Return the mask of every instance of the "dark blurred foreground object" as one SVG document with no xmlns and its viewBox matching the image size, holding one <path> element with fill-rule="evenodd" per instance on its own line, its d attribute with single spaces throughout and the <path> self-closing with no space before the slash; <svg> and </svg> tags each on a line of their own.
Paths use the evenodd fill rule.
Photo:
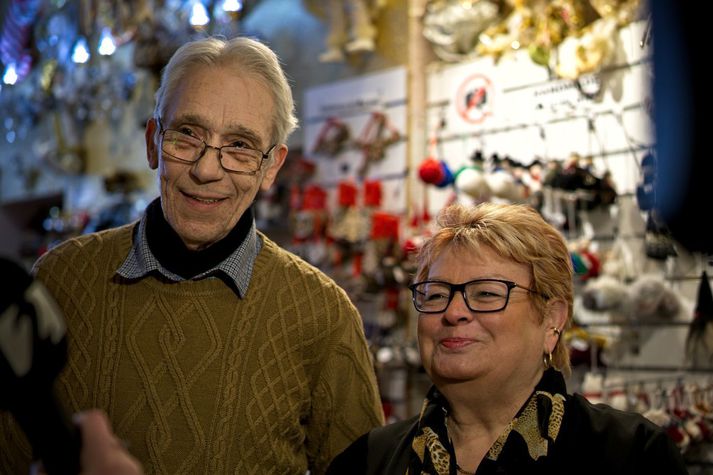
<svg viewBox="0 0 713 475">
<path fill-rule="evenodd" d="M 13 261 L 0 257 L 0 274 L 5 284 L 0 295 L 0 389 L 0 410 L 9 410 L 25 433 L 34 451 L 34 458 L 41 459 L 48 475 L 73 475 L 79 473 L 79 454 L 81 443 L 80 435 L 56 400 L 53 389 L 54 382 L 67 360 L 67 348 L 66 327 L 62 314 L 50 294 L 40 282 L 33 280 L 26 270 Z"/>
<path fill-rule="evenodd" d="M 698 290 L 696 306 L 694 310 L 693 319 L 690 325 L 686 341 L 686 357 L 693 368 L 702 369 L 709 369 L 713 370 L 713 293 L 711 289 L 707 273 L 703 271 L 701 276 Z"/>
<path fill-rule="evenodd" d="M 0 206 L 0 256 L 32 262 L 36 260 L 47 241 L 47 230 L 44 226 L 44 222 L 53 208 L 62 209 L 64 201 L 62 193 L 53 193 L 43 196 L 34 196 L 14 201 L 5 201 Z"/>
<path fill-rule="evenodd" d="M 713 234 L 705 223 L 707 208 L 713 196 L 712 168 L 708 153 L 710 132 L 705 118 L 711 103 L 711 89 L 708 74 L 704 72 L 709 30 L 709 18 L 694 3 L 671 0 L 657 0 L 650 2 L 653 35 L 654 105 L 658 168 L 656 183 L 656 207 L 674 238 L 690 252 L 713 253 Z"/>
</svg>

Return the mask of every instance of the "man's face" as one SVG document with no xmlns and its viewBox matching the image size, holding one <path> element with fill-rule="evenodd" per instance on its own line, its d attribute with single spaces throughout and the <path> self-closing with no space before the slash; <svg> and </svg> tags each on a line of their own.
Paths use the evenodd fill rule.
<svg viewBox="0 0 713 475">
<path fill-rule="evenodd" d="M 217 150 L 208 148 L 200 159 L 192 163 L 180 162 L 162 152 L 158 123 L 152 118 L 146 128 L 147 155 L 150 167 L 159 171 L 161 202 L 165 218 L 189 249 L 196 250 L 206 248 L 227 235 L 252 203 L 258 191 L 269 189 L 285 159 L 287 147 L 279 143 L 256 175 L 244 175 L 228 172 L 221 167 Z M 198 137 L 214 148 L 241 142 L 246 146 L 266 152 L 272 145 L 270 135 L 274 105 L 268 89 L 257 79 L 249 75 L 238 75 L 222 66 L 203 66 L 191 71 L 170 99 L 161 123 L 164 129 L 173 129 Z"/>
</svg>

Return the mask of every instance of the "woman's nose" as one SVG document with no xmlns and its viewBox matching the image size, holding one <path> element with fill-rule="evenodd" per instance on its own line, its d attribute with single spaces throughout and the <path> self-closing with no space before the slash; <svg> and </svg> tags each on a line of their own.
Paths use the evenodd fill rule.
<svg viewBox="0 0 713 475">
<path fill-rule="evenodd" d="M 464 298 L 462 292 L 455 292 L 452 298 L 444 312 L 443 317 L 446 320 L 451 324 L 455 325 L 461 323 L 465 323 L 469 322 L 474 318 L 473 313 L 468 307 Z"/>
</svg>

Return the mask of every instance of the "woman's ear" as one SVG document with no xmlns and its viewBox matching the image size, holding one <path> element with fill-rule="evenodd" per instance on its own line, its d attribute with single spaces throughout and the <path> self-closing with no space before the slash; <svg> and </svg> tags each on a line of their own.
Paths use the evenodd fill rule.
<svg viewBox="0 0 713 475">
<path fill-rule="evenodd" d="M 147 121 L 145 133 L 146 148 L 147 160 L 151 169 L 154 170 L 158 168 L 158 145 L 157 122 L 156 118 L 151 118 Z"/>
<path fill-rule="evenodd" d="M 568 306 L 565 300 L 561 299 L 555 299 L 557 300 L 552 300 L 547 303 L 547 311 L 544 322 L 546 331 L 545 340 L 545 352 L 550 353 L 552 352 L 561 338 L 568 319 Z"/>
<path fill-rule="evenodd" d="M 561 299 L 555 299 L 557 300 L 552 300 L 547 303 L 547 312 L 546 319 L 549 320 L 550 326 L 556 326 L 560 331 L 565 324 L 566 324 L 568 315 L 568 306 L 565 300 Z"/>
</svg>

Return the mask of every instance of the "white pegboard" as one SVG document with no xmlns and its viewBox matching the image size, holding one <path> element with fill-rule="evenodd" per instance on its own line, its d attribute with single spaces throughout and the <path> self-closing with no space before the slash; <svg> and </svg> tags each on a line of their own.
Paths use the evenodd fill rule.
<svg viewBox="0 0 713 475">
<path fill-rule="evenodd" d="M 638 165 L 643 156 L 654 143 L 654 129 L 651 116 L 651 47 L 639 45 L 647 22 L 639 21 L 619 30 L 617 41 L 618 49 L 614 63 L 598 74 L 582 77 L 579 86 L 573 81 L 549 76 L 547 69 L 534 63 L 525 51 L 506 56 L 496 63 L 490 56 L 465 63 L 440 67 L 429 74 L 427 128 L 432 136 L 437 129 L 440 138 L 439 155 L 454 170 L 469 164 L 472 153 L 479 148 L 486 157 L 491 155 L 508 156 L 526 165 L 537 159 L 542 161 L 563 160 L 573 153 L 593 157 L 595 169 L 601 173 L 609 170 L 619 194 L 633 193 L 640 179 Z M 452 198 L 452 190 L 429 188 L 429 207 L 434 213 Z M 481 89 L 480 95 L 488 99 L 481 101 L 481 113 L 465 116 L 459 112 L 465 99 L 472 97 L 473 91 Z M 593 84 L 600 87 L 598 94 L 585 95 L 581 92 L 590 90 Z M 462 93 L 469 86 L 471 95 Z"/>
<path fill-rule="evenodd" d="M 395 213 L 404 213 L 407 201 L 404 185 L 406 175 L 407 131 L 406 68 L 400 67 L 319 86 L 307 90 L 304 97 L 304 111 L 303 126 L 305 154 L 317 167 L 311 182 L 326 188 L 328 195 L 328 207 L 335 210 L 337 184 L 341 181 L 355 181 L 358 185 L 367 180 L 380 180 L 382 189 L 382 210 Z M 400 134 L 400 140 L 386 147 L 383 159 L 371 162 L 363 176 L 358 173 L 364 162 L 364 154 L 355 143 L 368 127 L 374 112 L 382 113 L 386 116 L 390 126 Z M 350 139 L 341 152 L 333 155 L 313 152 L 314 147 L 325 123 L 331 117 L 337 117 L 349 129 Z"/>
</svg>

